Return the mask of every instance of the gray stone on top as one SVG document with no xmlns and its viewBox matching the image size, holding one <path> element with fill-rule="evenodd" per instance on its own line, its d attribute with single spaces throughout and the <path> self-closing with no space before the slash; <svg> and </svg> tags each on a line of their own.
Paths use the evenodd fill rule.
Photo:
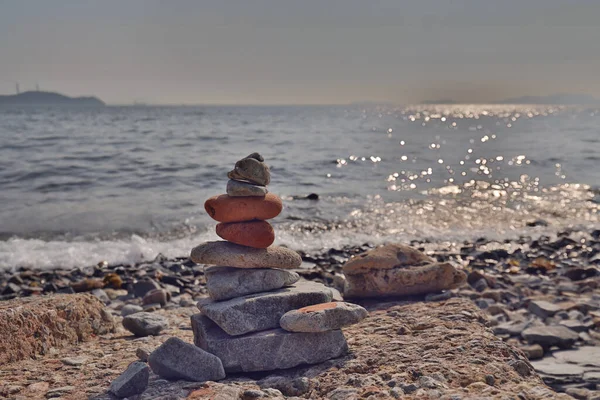
<svg viewBox="0 0 600 400">
<path fill-rule="evenodd" d="M 147 387 L 150 373 L 150 369 L 146 363 L 135 361 L 129 365 L 125 371 L 114 380 L 112 382 L 109 388 L 109 391 L 119 398 L 129 397 L 138 394 L 143 393 Z"/>
<path fill-rule="evenodd" d="M 226 190 L 227 194 L 231 197 L 244 197 L 248 196 L 255 197 L 264 197 L 268 193 L 268 189 L 264 186 L 257 185 L 245 182 L 233 180 L 229 180 L 227 184 Z"/>
<path fill-rule="evenodd" d="M 333 295 L 330 289 L 320 283 L 305 281 L 301 281 L 292 286 L 274 291 L 240 297 L 220 302 L 200 301 L 198 307 L 203 314 L 212 320 L 229 335 L 238 335 L 279 327 L 280 318 L 288 311 L 316 304 L 330 302 Z"/>
<path fill-rule="evenodd" d="M 256 152 L 254 152 L 252 153 L 246 157 L 244 158 L 252 158 L 258 160 L 256 161 L 264 162 L 264 158 L 263 157 L 260 153 Z"/>
<path fill-rule="evenodd" d="M 214 266 L 205 268 L 206 286 L 210 297 L 215 300 L 224 300 L 256 293 L 266 292 L 282 288 L 293 284 L 299 280 L 299 275 L 295 272 L 278 269 L 264 268 L 266 269 L 249 269 Z"/>
<path fill-rule="evenodd" d="M 174 380 L 180 379 L 199 382 L 220 380 L 225 378 L 225 373 L 221 360 L 216 356 L 205 351 L 200 348 L 175 337 L 171 337 L 149 355 L 148 362 L 153 372 L 165 379 Z"/>
<path fill-rule="evenodd" d="M 359 322 L 368 316 L 367 310 L 360 306 L 355 304 L 343 302 L 332 302 L 330 303 L 324 303 L 306 307 L 298 310 L 292 310 L 283 315 L 280 320 L 280 326 L 287 331 L 296 332 L 321 332 L 338 329 L 354 324 Z"/>
<path fill-rule="evenodd" d="M 269 168 L 265 163 L 260 161 L 255 158 L 245 158 L 236 162 L 234 169 L 228 173 L 228 177 L 233 180 L 245 180 L 259 185 L 266 186 L 270 183 L 270 172 Z"/>
<path fill-rule="evenodd" d="M 567 348 L 572 347 L 579 337 L 577 333 L 563 326 L 557 325 L 552 326 L 538 326 L 530 327 L 524 330 L 521 335 L 529 344 L 538 344 L 545 348 L 548 348 L 552 346 L 557 346 L 561 348 Z"/>
<path fill-rule="evenodd" d="M 553 316 L 558 312 L 562 310 L 561 306 L 542 300 L 534 300 L 529 302 L 528 311 L 538 316 L 543 319 Z"/>
<path fill-rule="evenodd" d="M 302 260 L 300 256 L 297 252 L 284 247 L 272 246 L 263 249 L 248 247 L 225 241 L 213 241 L 211 242 L 206 242 L 194 248 L 191 253 L 191 260 L 197 263 L 242 268 L 263 268 L 292 269 L 297 268 L 302 264 Z"/>
<path fill-rule="evenodd" d="M 339 357 L 347 353 L 348 347 L 343 334 L 340 330 L 316 333 L 292 333 L 279 328 L 232 337 L 221 329 L 207 317 L 200 314 L 196 314 L 191 317 L 192 328 L 194 333 L 194 341 L 196 345 L 220 358 L 226 372 L 234 372 L 268 371 L 295 367 L 300 365 L 320 363 L 333 358 Z"/>
<path fill-rule="evenodd" d="M 135 335 L 141 337 L 152 335 L 157 335 L 169 326 L 168 320 L 164 317 L 160 315 L 147 312 L 138 312 L 124 317 L 122 322 L 125 329 L 126 329 Z"/>
</svg>

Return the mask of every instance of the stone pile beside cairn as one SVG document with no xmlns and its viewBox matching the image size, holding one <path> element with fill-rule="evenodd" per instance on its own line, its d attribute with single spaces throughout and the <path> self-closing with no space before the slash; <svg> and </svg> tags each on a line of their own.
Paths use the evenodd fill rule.
<svg viewBox="0 0 600 400">
<path fill-rule="evenodd" d="M 281 199 L 267 190 L 271 173 L 260 154 L 254 153 L 235 163 L 235 167 L 228 175 L 227 193 L 206 200 L 205 207 L 208 214 L 219 223 L 216 228 L 217 235 L 226 240 L 203 243 L 192 250 L 191 258 L 194 262 L 208 265 L 205 270 L 209 297 L 198 302 L 199 313 L 191 317 L 195 345 L 220 358 L 226 372 L 265 371 L 290 368 L 298 365 L 318 363 L 343 355 L 349 350 L 345 338 L 340 328 L 356 323 L 367 316 L 367 310 L 357 305 L 341 302 L 333 302 L 333 291 L 320 283 L 301 281 L 299 275 L 291 270 L 300 267 L 302 260 L 296 252 L 284 247 L 272 246 L 275 238 L 273 227 L 266 221 L 279 215 L 282 209 Z"/>
</svg>

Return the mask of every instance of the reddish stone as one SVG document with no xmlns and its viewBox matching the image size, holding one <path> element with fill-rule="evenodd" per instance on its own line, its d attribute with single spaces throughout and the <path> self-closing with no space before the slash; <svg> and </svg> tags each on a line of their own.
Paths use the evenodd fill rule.
<svg viewBox="0 0 600 400">
<path fill-rule="evenodd" d="M 282 211 L 282 201 L 277 195 L 269 193 L 264 197 L 231 197 L 225 194 L 212 197 L 205 202 L 205 209 L 210 216 L 217 221 L 222 222 L 239 222 L 257 220 L 266 220 L 276 217 Z"/>
<path fill-rule="evenodd" d="M 327 303 L 323 303 L 304 307 L 298 310 L 298 312 L 303 313 L 309 313 L 323 310 L 328 309 L 336 308 L 338 304 L 337 302 L 331 302 Z"/>
<path fill-rule="evenodd" d="M 258 221 L 226 223 L 219 223 L 216 228 L 217 235 L 226 240 L 237 244 L 257 248 L 267 248 L 272 244 L 275 238 L 273 227 L 268 222 L 257 220 Z"/>
</svg>

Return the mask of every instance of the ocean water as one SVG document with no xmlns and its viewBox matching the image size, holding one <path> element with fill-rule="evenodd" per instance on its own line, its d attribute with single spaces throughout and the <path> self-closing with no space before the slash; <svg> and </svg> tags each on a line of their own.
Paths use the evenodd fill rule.
<svg viewBox="0 0 600 400">
<path fill-rule="evenodd" d="M 278 244 L 309 251 L 348 244 L 377 243 L 423 239 L 444 243 L 480 237 L 504 238 L 574 227 L 586 229 L 600 226 L 598 195 L 600 176 L 600 109 L 582 107 L 497 105 L 407 106 L 348 105 L 344 106 L 266 107 L 111 107 L 92 109 L 0 109 L 0 270 L 26 266 L 45 268 L 84 266 L 102 261 L 130 263 L 154 258 L 159 252 L 171 257 L 188 255 L 191 248 L 202 241 L 217 239 L 213 221 L 204 213 L 203 200 L 225 191 L 227 176 L 236 160 L 258 150 L 273 172 L 269 189 L 284 199 L 284 212 L 273 221 Z M 549 227 L 526 227 L 526 222 L 537 219 L 547 220 Z M 318 193 L 319 201 L 300 199 L 310 193 Z"/>
</svg>

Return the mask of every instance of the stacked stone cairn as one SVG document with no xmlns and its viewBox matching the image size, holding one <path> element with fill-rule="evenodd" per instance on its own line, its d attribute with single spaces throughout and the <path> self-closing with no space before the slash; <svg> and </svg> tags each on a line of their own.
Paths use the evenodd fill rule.
<svg viewBox="0 0 600 400">
<path fill-rule="evenodd" d="M 303 364 L 314 364 L 344 355 L 349 350 L 341 328 L 356 323 L 367 316 L 367 311 L 358 305 L 333 301 L 334 292 L 323 284 L 299 280 L 299 275 L 291 270 L 301 267 L 302 259 L 297 253 L 289 249 L 272 245 L 275 239 L 274 230 L 267 220 L 276 217 L 282 210 L 282 199 L 266 190 L 270 180 L 270 171 L 260 154 L 254 153 L 235 163 L 235 167 L 228 175 L 227 193 L 206 200 L 205 208 L 209 215 L 219 223 L 216 228 L 217 235 L 226 240 L 203 243 L 192 250 L 191 259 L 198 264 L 206 264 L 205 273 L 209 297 L 198 302 L 199 313 L 191 317 L 195 345 L 219 358 L 222 362 L 225 372 L 241 372 L 266 371 L 290 368 Z"/>
</svg>

